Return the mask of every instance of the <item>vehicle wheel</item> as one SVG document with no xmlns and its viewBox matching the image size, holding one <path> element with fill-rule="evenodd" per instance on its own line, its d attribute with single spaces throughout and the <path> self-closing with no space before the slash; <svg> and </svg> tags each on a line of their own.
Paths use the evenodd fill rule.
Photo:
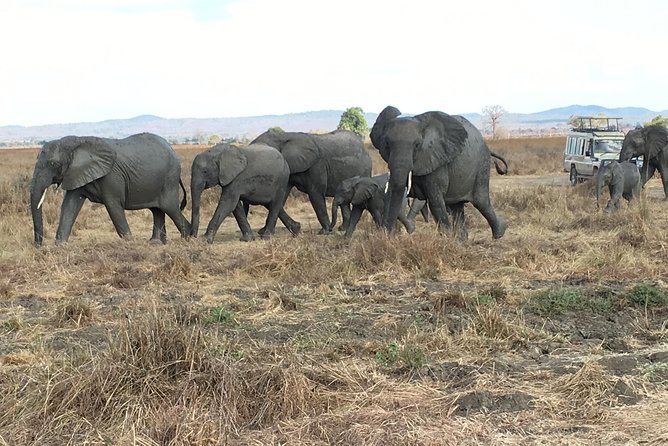
<svg viewBox="0 0 668 446">
<path fill-rule="evenodd" d="M 575 186 L 578 182 L 578 177 L 576 167 L 573 165 L 572 164 L 570 171 L 570 178 L 569 176 L 571 186 Z"/>
</svg>

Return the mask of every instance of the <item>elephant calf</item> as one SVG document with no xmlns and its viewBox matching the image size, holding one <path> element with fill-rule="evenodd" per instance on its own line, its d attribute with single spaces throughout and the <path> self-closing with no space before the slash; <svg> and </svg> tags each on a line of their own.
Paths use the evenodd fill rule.
<svg viewBox="0 0 668 446">
<path fill-rule="evenodd" d="M 610 197 L 605 209 L 607 211 L 620 208 L 620 198 L 622 197 L 630 203 L 640 195 L 641 183 L 641 179 L 639 171 L 636 164 L 627 161 L 621 162 L 612 160 L 602 165 L 598 171 L 597 175 L 596 190 L 597 208 L 599 208 L 599 203 L 600 193 L 603 187 L 608 186 Z"/>
<path fill-rule="evenodd" d="M 198 231 L 201 196 L 202 190 L 219 185 L 223 188 L 218 205 L 204 235 L 205 240 L 211 244 L 220 225 L 229 214 L 233 214 L 242 233 L 241 241 L 248 241 L 254 239 L 243 204 L 264 205 L 269 211 L 262 237 L 273 234 L 278 217 L 287 197 L 290 172 L 288 165 L 281 153 L 272 147 L 262 144 L 252 144 L 248 146 L 238 146 L 221 143 L 197 155 L 193 161 L 191 173 L 192 215 L 192 235 L 196 236 Z M 289 228 L 294 234 L 299 228 Z"/>
<path fill-rule="evenodd" d="M 365 209 L 370 212 L 375 223 L 380 227 L 382 224 L 386 198 L 385 191 L 389 178 L 389 172 L 375 177 L 363 177 L 357 176 L 344 180 L 337 189 L 332 204 L 332 228 L 336 226 L 337 210 L 337 206 L 342 206 L 352 205 L 352 210 L 349 222 L 345 228 L 345 236 L 350 237 L 354 231 L 357 224 L 362 214 Z M 406 217 L 403 211 L 398 214 L 398 219 L 404 226 L 408 233 L 412 233 L 415 228 L 414 223 Z M 415 213 L 419 212 L 417 205 Z M 404 209 L 406 200 L 404 198 Z M 425 202 L 420 202 L 423 206 Z"/>
</svg>

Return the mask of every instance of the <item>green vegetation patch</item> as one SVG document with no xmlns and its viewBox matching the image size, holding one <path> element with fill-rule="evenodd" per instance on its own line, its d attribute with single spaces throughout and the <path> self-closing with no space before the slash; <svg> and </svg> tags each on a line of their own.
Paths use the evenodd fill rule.
<svg viewBox="0 0 668 446">
<path fill-rule="evenodd" d="M 626 295 L 627 300 L 631 303 L 635 305 L 660 306 L 664 306 L 668 305 L 668 290 L 652 283 L 639 283 L 634 286 L 631 289 Z"/>
<path fill-rule="evenodd" d="M 531 296 L 528 301 L 528 309 L 533 312 L 541 316 L 554 316 L 564 314 L 568 312 L 588 310 L 598 313 L 603 313 L 609 311 L 612 306 L 612 301 L 597 294 L 588 294 L 577 288 L 561 287 L 563 288 L 553 288 L 539 292 Z"/>
</svg>

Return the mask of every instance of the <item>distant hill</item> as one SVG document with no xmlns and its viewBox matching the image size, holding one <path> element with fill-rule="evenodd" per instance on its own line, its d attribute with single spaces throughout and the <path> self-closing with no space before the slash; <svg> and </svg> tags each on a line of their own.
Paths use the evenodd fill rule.
<svg viewBox="0 0 668 446">
<path fill-rule="evenodd" d="M 180 142 L 197 140 L 206 141 L 210 135 L 218 135 L 224 138 L 252 138 L 271 127 L 277 126 L 289 131 L 330 131 L 335 129 L 343 112 L 339 110 L 325 110 L 290 114 L 243 117 L 213 118 L 189 118 L 167 119 L 152 115 L 143 115 L 128 119 L 117 119 L 94 122 L 43 125 L 39 126 L 0 126 L 0 145 L 27 144 L 35 144 L 69 135 L 89 135 L 105 137 L 120 138 L 142 132 L 150 132 L 158 134 L 173 142 Z M 564 133 L 567 129 L 566 122 L 571 115 L 592 115 L 603 113 L 609 116 L 622 116 L 625 127 L 633 127 L 638 123 L 646 122 L 658 114 L 668 116 L 668 110 L 657 112 L 637 107 L 609 108 L 593 105 L 572 105 L 567 107 L 557 108 L 529 114 L 508 113 L 502 117 L 500 125 L 512 134 Z M 480 129 L 484 127 L 482 114 L 477 113 L 462 114 Z M 373 125 L 378 113 L 365 113 L 369 126 Z M 446 111 L 456 115 L 457 111 Z"/>
</svg>

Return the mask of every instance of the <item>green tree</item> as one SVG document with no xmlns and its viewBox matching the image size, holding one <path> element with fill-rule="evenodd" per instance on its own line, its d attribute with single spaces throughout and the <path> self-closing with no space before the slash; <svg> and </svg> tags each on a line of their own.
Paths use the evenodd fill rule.
<svg viewBox="0 0 668 446">
<path fill-rule="evenodd" d="M 210 134 L 208 138 L 208 143 L 211 144 L 215 144 L 219 143 L 222 139 L 222 138 L 220 135 L 216 134 Z"/>
<path fill-rule="evenodd" d="M 644 123 L 645 127 L 658 124 L 659 125 L 663 125 L 664 127 L 668 127 L 668 117 L 664 117 L 661 115 L 657 115 L 649 121 Z"/>
<path fill-rule="evenodd" d="M 361 107 L 350 107 L 342 113 L 337 129 L 342 129 L 349 130 L 359 135 L 364 138 L 368 135 L 369 129 Z"/>
</svg>

